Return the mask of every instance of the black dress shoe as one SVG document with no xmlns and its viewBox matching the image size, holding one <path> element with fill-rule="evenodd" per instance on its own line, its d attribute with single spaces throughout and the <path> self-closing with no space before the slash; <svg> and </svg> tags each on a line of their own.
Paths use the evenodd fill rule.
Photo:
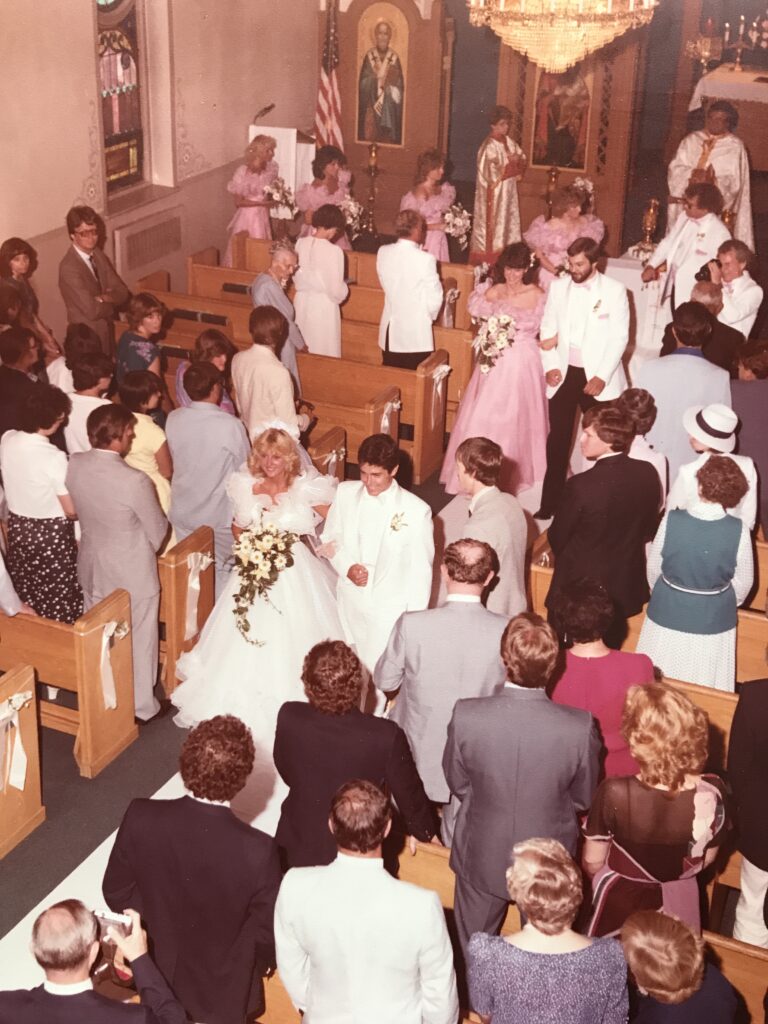
<svg viewBox="0 0 768 1024">
<path fill-rule="evenodd" d="M 538 520 L 543 520 L 552 519 L 555 513 L 541 508 L 534 513 L 533 512 L 533 517 Z"/>
<path fill-rule="evenodd" d="M 146 720 L 135 718 L 135 723 L 139 725 L 146 725 L 157 720 L 165 717 L 172 711 L 174 707 L 171 701 L 167 699 L 160 700 L 160 708 L 158 712 L 150 718 Z"/>
</svg>

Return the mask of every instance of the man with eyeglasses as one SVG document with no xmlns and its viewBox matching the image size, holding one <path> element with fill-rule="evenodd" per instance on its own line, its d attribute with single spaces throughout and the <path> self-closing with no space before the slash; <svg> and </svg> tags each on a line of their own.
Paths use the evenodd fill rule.
<svg viewBox="0 0 768 1024">
<path fill-rule="evenodd" d="M 66 219 L 67 230 L 72 243 L 59 265 L 59 286 L 67 311 L 68 323 L 84 323 L 98 333 L 104 353 L 114 355 L 113 321 L 117 310 L 128 301 L 130 292 L 99 245 L 99 217 L 89 206 L 75 206 L 69 210 Z"/>
</svg>

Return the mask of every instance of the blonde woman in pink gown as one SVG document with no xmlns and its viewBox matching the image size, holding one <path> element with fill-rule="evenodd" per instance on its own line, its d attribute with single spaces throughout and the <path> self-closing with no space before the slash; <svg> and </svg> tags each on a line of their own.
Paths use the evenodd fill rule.
<svg viewBox="0 0 768 1024">
<path fill-rule="evenodd" d="M 400 210 L 414 210 L 423 216 L 427 224 L 426 238 L 423 248 L 439 261 L 447 262 L 449 258 L 449 251 L 443 216 L 456 199 L 456 189 L 448 183 L 443 181 L 445 158 L 441 152 L 435 149 L 429 149 L 418 156 L 414 188 L 404 195 L 401 201 Z"/>
<path fill-rule="evenodd" d="M 301 225 L 299 239 L 311 235 L 313 214 L 322 206 L 329 204 L 339 206 L 350 194 L 351 174 L 346 165 L 346 158 L 343 152 L 335 146 L 328 145 L 318 149 L 312 164 L 313 181 L 299 188 L 296 195 L 296 204 L 301 212 Z M 351 250 L 350 241 L 345 230 L 334 244 L 345 250 Z"/>
<path fill-rule="evenodd" d="M 500 355 L 489 373 L 482 373 L 478 364 L 461 400 L 443 464 L 440 478 L 448 493 L 455 494 L 459 492 L 455 454 L 460 443 L 470 437 L 483 436 L 501 445 L 504 456 L 499 488 L 513 494 L 528 489 L 543 479 L 546 471 L 546 442 L 548 431 L 548 412 L 544 375 L 537 339 L 544 306 L 544 292 L 533 282 L 536 272 L 530 249 L 523 243 L 514 243 L 503 250 L 492 270 L 490 279 L 478 285 L 469 298 L 469 311 L 477 321 L 504 314 L 515 320 L 514 341 Z"/>
<path fill-rule="evenodd" d="M 277 141 L 268 135 L 257 135 L 250 143 L 245 152 L 245 163 L 238 167 L 226 189 L 235 197 L 236 211 L 228 227 L 229 239 L 224 261 L 225 266 L 232 266 L 232 238 L 236 234 L 245 230 L 250 237 L 258 239 L 272 239 L 269 212 L 272 203 L 264 194 L 264 188 L 272 183 L 278 175 L 278 164 L 273 160 Z"/>
<path fill-rule="evenodd" d="M 568 185 L 554 193 L 552 201 L 552 217 L 548 220 L 543 216 L 536 217 L 522 237 L 535 254 L 540 263 L 539 285 L 546 291 L 560 269 L 565 266 L 568 248 L 576 238 L 587 237 L 600 244 L 605 234 L 605 224 L 588 210 L 591 195 L 585 190 L 573 185 Z"/>
</svg>

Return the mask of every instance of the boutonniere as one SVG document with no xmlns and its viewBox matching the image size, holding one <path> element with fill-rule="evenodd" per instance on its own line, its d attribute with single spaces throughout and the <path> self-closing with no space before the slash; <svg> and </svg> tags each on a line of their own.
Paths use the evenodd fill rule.
<svg viewBox="0 0 768 1024">
<path fill-rule="evenodd" d="M 598 299 L 594 306 L 593 307 L 592 312 L 595 313 L 600 309 L 601 305 L 601 299 Z"/>
<path fill-rule="evenodd" d="M 396 513 L 392 518 L 390 524 L 390 530 L 397 532 L 409 525 L 405 521 L 405 513 Z"/>
<path fill-rule="evenodd" d="M 706 237 L 706 232 L 697 232 L 696 237 L 697 241 L 701 241 L 702 240 Z"/>
</svg>

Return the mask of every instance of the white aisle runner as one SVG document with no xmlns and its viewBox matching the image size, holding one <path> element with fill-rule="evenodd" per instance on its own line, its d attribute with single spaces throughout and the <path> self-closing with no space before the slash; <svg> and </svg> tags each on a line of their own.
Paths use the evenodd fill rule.
<svg viewBox="0 0 768 1024">
<path fill-rule="evenodd" d="M 35 919 L 42 910 L 54 903 L 69 898 L 79 899 L 89 908 L 94 910 L 106 907 L 101 891 L 103 877 L 116 834 L 114 831 L 68 876 L 59 884 L 7 934 L 0 941 L 0 990 L 31 988 L 41 984 L 44 979 L 43 971 L 37 964 L 29 950 L 32 926 Z M 185 792 L 180 775 L 176 774 L 153 795 L 153 799 L 173 799 L 183 796 Z"/>
</svg>

